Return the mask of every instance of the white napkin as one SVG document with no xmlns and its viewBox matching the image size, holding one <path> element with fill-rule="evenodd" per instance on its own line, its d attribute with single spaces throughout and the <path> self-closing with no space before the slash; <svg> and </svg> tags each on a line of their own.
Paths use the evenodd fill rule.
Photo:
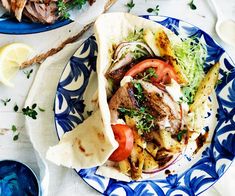
<svg viewBox="0 0 235 196">
<path fill-rule="evenodd" d="M 30 106 L 34 103 L 37 103 L 39 107 L 45 109 L 45 112 L 39 112 L 36 121 L 31 118 L 26 118 L 26 128 L 33 146 L 37 152 L 37 160 L 39 165 L 40 171 L 40 176 L 42 191 L 42 195 L 55 195 L 59 196 L 68 195 L 79 195 L 83 194 L 88 195 L 96 195 L 98 194 L 85 183 L 78 175 L 74 170 L 63 167 L 56 166 L 45 159 L 46 153 L 48 147 L 54 145 L 59 142 L 55 130 L 54 119 L 53 106 L 54 100 L 57 84 L 64 67 L 67 63 L 72 55 L 83 41 L 83 39 L 72 44 L 67 45 L 62 51 L 53 56 L 48 58 L 44 63 L 42 63 L 29 93 L 26 101 L 24 106 Z"/>
</svg>

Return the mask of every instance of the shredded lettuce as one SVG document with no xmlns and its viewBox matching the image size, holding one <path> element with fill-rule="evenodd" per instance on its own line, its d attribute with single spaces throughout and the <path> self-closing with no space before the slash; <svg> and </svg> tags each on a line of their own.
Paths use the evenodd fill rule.
<svg viewBox="0 0 235 196">
<path fill-rule="evenodd" d="M 187 99 L 187 101 L 190 105 L 193 102 L 195 94 L 197 90 L 200 83 L 204 76 L 204 73 L 203 66 L 205 62 L 207 54 L 207 50 L 204 44 L 200 42 L 201 41 L 194 37 L 190 38 L 187 38 L 180 43 L 174 46 L 175 55 L 183 73 L 187 78 L 188 80 L 188 85 L 182 88 L 184 95 Z"/>
<path fill-rule="evenodd" d="M 136 30 L 136 28 L 134 31 L 129 33 L 128 36 L 123 40 L 129 42 L 137 41 L 144 42 L 143 35 L 144 35 L 143 33 L 143 29 Z"/>
</svg>

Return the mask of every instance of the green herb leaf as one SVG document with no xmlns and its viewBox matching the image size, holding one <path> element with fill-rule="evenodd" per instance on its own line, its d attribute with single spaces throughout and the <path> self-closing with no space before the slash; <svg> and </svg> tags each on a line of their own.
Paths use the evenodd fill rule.
<svg viewBox="0 0 235 196">
<path fill-rule="evenodd" d="M 32 109 L 34 109 L 38 106 L 37 105 L 35 102 L 32 106 Z"/>
<path fill-rule="evenodd" d="M 187 130 L 184 130 L 180 131 L 177 135 L 177 139 L 180 143 L 181 139 L 182 141 L 183 135 L 187 133 Z"/>
<path fill-rule="evenodd" d="M 128 12 L 130 12 L 132 8 L 133 9 L 135 5 L 133 1 L 134 0 L 130 0 L 130 2 L 126 4 L 127 9 L 128 7 Z"/>
<path fill-rule="evenodd" d="M 158 5 L 154 8 L 148 8 L 147 11 L 149 13 L 155 13 L 153 14 L 158 15 L 160 10 L 159 7 L 159 5 Z"/>
<path fill-rule="evenodd" d="M 134 96 L 137 100 L 138 103 L 140 103 L 144 101 L 144 98 L 143 89 L 140 83 L 136 82 L 133 82 L 134 88 L 135 89 L 137 90 L 135 91 L 134 92 Z"/>
<path fill-rule="evenodd" d="M 13 109 L 14 109 L 15 112 L 17 112 L 19 108 L 17 104 L 16 104 Z"/>
<path fill-rule="evenodd" d="M 147 11 L 149 13 L 153 12 L 155 10 L 152 8 L 148 8 Z"/>
<path fill-rule="evenodd" d="M 44 112 L 45 112 L 45 109 L 38 107 L 39 111 Z"/>
<path fill-rule="evenodd" d="M 129 116 L 129 117 L 134 119 L 136 123 L 136 127 L 138 130 L 138 132 L 140 135 L 144 133 L 145 132 L 150 132 L 154 126 L 154 122 L 155 118 L 150 114 L 146 111 L 146 108 L 142 107 L 138 110 L 138 109 L 117 108 L 119 109 L 118 110 L 121 114 L 125 116 L 125 115 Z"/>
<path fill-rule="evenodd" d="M 3 100 L 5 99 L 0 99 L 1 101 L 4 105 L 5 107 L 7 104 L 8 103 L 12 100 L 9 98 L 7 99 Z"/>
<path fill-rule="evenodd" d="M 83 5 L 88 1 L 86 0 L 77 0 L 69 1 L 59 0 L 57 1 L 58 15 L 63 19 L 68 19 L 70 16 L 71 15 L 67 12 L 75 8 L 77 8 L 79 10 L 81 9 Z"/>
<path fill-rule="evenodd" d="M 217 85 L 218 85 L 222 83 L 222 79 L 218 79 L 217 82 L 216 86 Z"/>
<path fill-rule="evenodd" d="M 157 78 L 158 76 L 156 73 L 155 69 L 153 68 L 149 68 L 142 74 L 142 78 L 141 79 L 145 81 L 149 82 L 152 77 Z"/>
<path fill-rule="evenodd" d="M 194 5 L 194 0 L 190 0 L 192 1 L 188 4 L 192 10 L 196 10 L 197 8 L 195 4 Z"/>
<path fill-rule="evenodd" d="M 23 115 L 25 115 L 31 117 L 32 119 L 36 119 L 37 118 L 37 114 L 38 114 L 35 109 L 37 105 L 38 104 L 33 104 L 31 108 L 28 106 L 26 108 L 22 108 Z"/>
<path fill-rule="evenodd" d="M 14 141 L 18 140 L 19 136 L 19 133 L 15 135 L 14 134 L 13 139 Z"/>
<path fill-rule="evenodd" d="M 15 131 L 16 133 L 17 129 L 15 125 L 12 125 L 12 128 L 11 128 L 14 133 Z"/>
</svg>

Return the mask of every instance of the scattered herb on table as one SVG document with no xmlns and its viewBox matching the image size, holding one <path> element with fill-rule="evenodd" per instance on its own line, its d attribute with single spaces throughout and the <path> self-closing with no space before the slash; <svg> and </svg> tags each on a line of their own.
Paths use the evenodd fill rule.
<svg viewBox="0 0 235 196">
<path fill-rule="evenodd" d="M 23 71 L 23 72 L 26 76 L 28 80 L 33 72 L 33 69 L 29 69 L 31 70 Z"/>
<path fill-rule="evenodd" d="M 18 140 L 19 136 L 19 133 L 15 135 L 14 134 L 13 139 L 14 141 Z"/>
<path fill-rule="evenodd" d="M 13 109 L 14 109 L 15 112 L 17 112 L 19 108 L 17 104 L 16 104 Z"/>
<path fill-rule="evenodd" d="M 33 119 L 37 119 L 37 114 L 38 114 L 36 110 L 35 110 L 37 106 L 36 102 L 35 104 L 32 105 L 31 108 L 28 106 L 26 108 L 22 108 L 23 115 L 25 115 L 31 117 Z"/>
<path fill-rule="evenodd" d="M 195 4 L 194 5 L 194 0 L 191 0 L 189 4 L 188 3 L 189 7 L 193 10 L 196 10 L 197 8 Z"/>
<path fill-rule="evenodd" d="M 58 10 L 58 15 L 63 19 L 68 19 L 70 16 L 71 15 L 67 12 L 75 8 L 77 8 L 79 10 L 81 9 L 83 5 L 88 1 L 86 0 L 76 0 L 70 1 L 58 0 L 57 4 Z"/>
<path fill-rule="evenodd" d="M 130 12 L 132 8 L 133 9 L 135 5 L 136 4 L 132 1 L 134 0 L 130 0 L 130 2 L 126 4 L 127 9 L 128 7 L 128 12 Z"/>
<path fill-rule="evenodd" d="M 35 103 L 30 107 L 28 106 L 24 108 L 22 108 L 23 115 L 31 117 L 33 119 L 37 119 L 38 112 L 35 110 L 37 109 L 41 112 L 45 112 L 45 109 L 42 108 L 38 106 L 38 108 L 36 103 Z"/>
<path fill-rule="evenodd" d="M 11 128 L 14 133 L 15 131 L 16 133 L 17 129 L 15 125 L 12 125 L 12 128 Z"/>
<path fill-rule="evenodd" d="M 14 125 L 12 125 L 11 129 L 13 132 L 13 139 L 14 141 L 18 140 L 19 136 L 19 132 L 17 131 L 17 127 Z"/>
<path fill-rule="evenodd" d="M 5 99 L 4 101 L 4 99 L 0 99 L 1 101 L 4 105 L 5 107 L 7 104 L 8 103 L 12 100 L 9 98 Z"/>
<path fill-rule="evenodd" d="M 158 5 L 154 8 L 148 8 L 147 11 L 149 13 L 155 13 L 153 14 L 158 15 L 160 10 L 159 5 Z"/>
</svg>

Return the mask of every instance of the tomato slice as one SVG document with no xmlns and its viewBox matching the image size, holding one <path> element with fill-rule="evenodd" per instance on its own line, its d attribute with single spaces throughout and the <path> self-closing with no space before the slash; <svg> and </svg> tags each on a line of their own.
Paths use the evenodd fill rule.
<svg viewBox="0 0 235 196">
<path fill-rule="evenodd" d="M 109 160 L 118 162 L 123 160 L 127 158 L 131 153 L 133 147 L 133 143 L 134 141 L 132 129 L 128 126 L 124 124 L 114 124 L 116 125 L 112 125 L 112 127 L 114 134 L 115 138 L 119 144 L 119 146 L 112 154 L 109 158 Z"/>
<path fill-rule="evenodd" d="M 131 76 L 133 77 L 139 73 L 143 72 L 144 71 L 149 68 L 154 68 L 157 75 L 157 78 L 152 77 L 151 79 L 152 83 L 162 83 L 167 84 L 171 82 L 171 79 L 173 79 L 179 83 L 180 82 L 179 78 L 174 69 L 171 65 L 161 60 L 157 59 L 147 59 L 138 63 L 129 70 L 125 75 L 126 76 Z"/>
</svg>

